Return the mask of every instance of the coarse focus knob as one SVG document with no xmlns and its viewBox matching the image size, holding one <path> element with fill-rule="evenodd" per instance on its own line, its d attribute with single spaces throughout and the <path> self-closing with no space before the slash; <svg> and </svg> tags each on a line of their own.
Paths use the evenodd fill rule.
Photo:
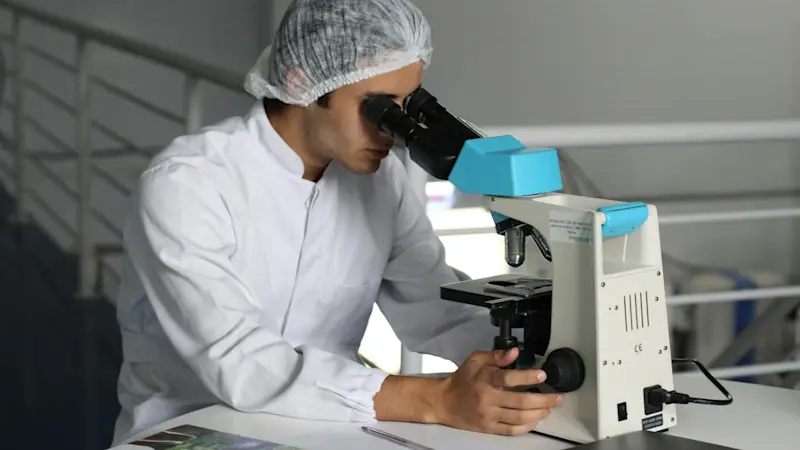
<svg viewBox="0 0 800 450">
<path fill-rule="evenodd" d="M 551 352 L 548 356 L 541 369 L 547 374 L 546 384 L 553 388 L 555 391 L 564 393 L 574 391 L 580 388 L 585 378 L 585 366 L 579 354 L 574 350 L 570 348 L 559 348 Z"/>
</svg>

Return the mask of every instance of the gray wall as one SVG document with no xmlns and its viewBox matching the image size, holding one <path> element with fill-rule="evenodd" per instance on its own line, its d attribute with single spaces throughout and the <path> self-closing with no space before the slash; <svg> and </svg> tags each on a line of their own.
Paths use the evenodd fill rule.
<svg viewBox="0 0 800 450">
<path fill-rule="evenodd" d="M 261 0 L 240 0 L 224 2 L 209 0 L 171 0 L 167 2 L 124 0 L 27 0 L 28 5 L 186 55 L 197 60 L 243 74 L 251 66 L 263 43 L 262 35 L 269 26 L 269 4 Z M 184 98 L 184 75 L 161 65 L 98 45 L 91 45 L 92 73 L 166 110 L 183 116 Z M 162 147 L 184 130 L 183 125 L 158 117 L 96 86 L 92 92 L 92 117 L 135 144 L 156 149 Z M 26 112 L 70 146 L 74 146 L 76 124 L 73 117 L 49 103 L 39 94 L 27 90 L 25 104 Z M 21 28 L 24 41 L 72 63 L 76 60 L 76 39 L 70 35 L 27 19 Z M 27 56 L 24 75 L 71 104 L 75 104 L 75 78 L 36 56 Z M 211 123 L 231 115 L 245 112 L 254 101 L 241 90 L 234 92 L 204 82 L 201 87 L 205 100 L 204 123 Z M 93 206 L 105 213 L 116 226 L 121 226 L 126 212 L 126 196 L 101 179 L 94 179 Z M 76 205 L 57 185 L 44 178 L 39 168 L 29 166 L 28 174 L 33 185 L 71 224 L 75 225 Z M 148 159 L 136 156 L 101 160 L 98 165 L 130 187 Z M 70 247 L 73 240 L 69 233 L 50 219 L 38 205 L 31 203 L 35 218 L 46 226 L 64 247 Z M 26 127 L 25 146 L 30 150 L 58 150 L 56 146 L 31 127 Z M 76 179 L 74 162 L 50 162 L 44 163 L 74 188 Z M 94 130 L 91 143 L 95 149 L 119 148 L 119 143 Z M 98 241 L 116 241 L 116 234 L 95 221 L 95 236 Z M 0 7 L 0 33 L 11 33 L 11 15 Z M 6 134 L 12 131 L 9 111 L 0 113 L 0 126 Z M 12 47 L 3 44 L 3 50 L 10 66 L 13 61 Z M 6 90 L 6 99 L 10 99 L 15 88 L 11 83 Z M 9 153 L 0 152 L 0 158 L 9 162 Z"/>
<path fill-rule="evenodd" d="M 452 111 L 480 125 L 570 124 L 703 120 L 771 119 L 800 116 L 800 3 L 793 0 L 673 0 L 669 2 L 608 0 L 599 2 L 506 0 L 491 2 L 472 0 L 449 1 L 416 0 L 434 27 L 434 63 L 426 74 L 425 84 Z M 31 4 L 244 73 L 270 38 L 288 1 L 238 0 L 234 1 L 174 0 L 167 2 L 124 0 L 28 0 Z M 746 144 L 585 150 L 567 149 L 608 196 L 645 196 L 695 192 L 796 188 L 797 144 Z M 668 252 L 693 261 L 786 271 L 795 241 L 793 221 L 764 222 L 663 228 L 664 248 Z M 182 77 L 168 70 L 103 49 L 95 55 L 98 73 L 178 114 L 182 111 Z M 161 146 L 182 130 L 180 126 L 156 119 L 119 100 L 99 93 L 93 102 L 97 117 L 137 144 Z M 251 99 L 206 87 L 209 122 L 242 111 Z M 71 101 L 73 80 L 32 57 L 26 73 Z M 746 202 L 658 203 L 663 213 L 685 211 L 787 205 L 791 200 L 759 200 Z M 25 38 L 70 60 L 74 57 L 74 43 L 62 35 L 26 23 Z M 28 98 L 31 113 L 56 129 L 66 142 L 74 141 L 74 123 L 32 94 Z M 94 201 L 120 221 L 125 209 L 120 197 L 98 180 Z M 140 170 L 143 160 L 103 162 L 130 180 Z M 53 148 L 47 141 L 31 132 L 27 143 L 30 148 Z M 99 148 L 115 144 L 94 133 L 93 141 Z M 0 123 L 8 132 L 8 114 L 2 115 Z M 99 240 L 114 237 L 98 228 Z M 74 178 L 66 164 L 57 169 Z M 0 25 L 9 30 L 7 17 Z"/>
<path fill-rule="evenodd" d="M 439 0 L 415 0 L 432 24 L 435 48 L 433 61 L 424 82 L 451 110 L 480 125 L 529 125 L 800 118 L 800 2 L 793 0 L 673 0 L 666 2 L 631 0 L 576 1 L 522 0 L 485 1 L 461 0 L 458 8 Z M 685 193 L 797 188 L 797 144 L 758 144 L 581 150 L 566 149 L 608 196 L 646 196 Z M 672 227 L 663 229 L 665 251 L 699 262 L 785 270 L 789 260 L 795 221 L 764 222 Z M 785 200 L 685 204 L 659 203 L 663 213 L 770 206 L 792 203 Z"/>
<path fill-rule="evenodd" d="M 260 35 L 266 12 L 264 2 L 257 0 L 240 0 L 229 2 L 178 0 L 164 2 L 125 0 L 82 0 L 65 2 L 56 0 L 27 0 L 27 4 L 167 49 L 178 52 L 195 59 L 241 73 L 249 68 L 260 49 Z M 92 46 L 94 73 L 172 112 L 182 114 L 183 76 L 158 64 L 99 46 Z M 93 91 L 94 117 L 101 118 L 121 134 L 141 144 L 162 145 L 181 131 L 181 125 L 147 115 L 136 106 L 125 103 L 100 88 Z M 72 62 L 75 57 L 75 45 L 73 37 L 27 21 L 22 29 L 25 40 Z M 32 55 L 25 70 L 35 80 L 70 99 L 74 93 L 72 80 Z M 206 122 L 212 122 L 239 111 L 246 97 L 233 95 L 212 85 L 203 85 L 210 106 L 206 112 Z M 98 146 L 114 144 L 98 135 L 95 141 Z"/>
</svg>

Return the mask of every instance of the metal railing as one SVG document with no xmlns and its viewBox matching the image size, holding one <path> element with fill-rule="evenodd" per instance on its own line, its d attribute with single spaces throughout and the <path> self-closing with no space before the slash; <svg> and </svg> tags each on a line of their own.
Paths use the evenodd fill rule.
<svg viewBox="0 0 800 450">
<path fill-rule="evenodd" d="M 134 154 L 150 157 L 153 153 L 137 145 L 92 116 L 92 91 L 101 89 L 121 100 L 137 106 L 152 114 L 182 126 L 188 132 L 198 129 L 203 121 L 203 96 L 200 83 L 211 83 L 234 93 L 245 95 L 242 75 L 188 58 L 184 55 L 130 39 L 115 33 L 61 17 L 16 1 L 0 0 L 0 6 L 12 14 L 11 34 L 0 35 L 0 42 L 11 44 L 13 68 L 5 72 L 13 81 L 13 102 L 1 106 L 13 114 L 13 132 L 11 136 L 2 136 L 4 145 L 14 153 L 12 167 L 0 163 L 0 170 L 12 180 L 10 186 L 17 198 L 14 220 L 21 222 L 29 220 L 30 202 L 34 203 L 67 234 L 74 238 L 73 246 L 79 258 L 79 296 L 92 299 L 102 287 L 102 274 L 107 273 L 115 280 L 120 275 L 102 263 L 105 257 L 121 253 L 122 249 L 118 243 L 95 243 L 92 222 L 97 221 L 120 241 L 122 232 L 105 213 L 94 208 L 91 203 L 93 177 L 97 177 L 126 197 L 132 190 L 94 162 L 97 158 L 111 155 Z M 92 53 L 97 46 L 105 46 L 177 71 L 184 76 L 183 114 L 179 115 L 160 107 L 93 73 Z M 21 25 L 25 19 L 57 29 L 74 37 L 77 44 L 76 59 L 71 62 L 22 40 Z M 67 143 L 26 111 L 26 98 L 30 92 L 77 119 L 76 139 L 74 144 Z M 30 56 L 46 62 L 74 77 L 77 101 L 73 104 L 25 76 L 25 63 Z M 61 189 L 77 206 L 77 216 L 73 222 L 65 218 L 29 184 L 28 163 Z M 58 158 L 77 160 L 77 189 L 73 187 L 45 164 L 45 160 Z M 33 130 L 52 144 L 59 152 L 37 152 L 25 147 L 25 134 Z M 90 139 L 91 131 L 97 131 L 121 147 L 104 151 L 93 151 Z"/>
<path fill-rule="evenodd" d="M 699 123 L 659 123 L 653 124 L 541 126 L 488 127 L 484 129 L 489 135 L 511 134 L 528 146 L 542 148 L 578 148 L 631 146 L 730 143 L 774 141 L 794 141 L 800 139 L 800 120 L 771 120 L 766 121 L 711 122 Z"/>
</svg>

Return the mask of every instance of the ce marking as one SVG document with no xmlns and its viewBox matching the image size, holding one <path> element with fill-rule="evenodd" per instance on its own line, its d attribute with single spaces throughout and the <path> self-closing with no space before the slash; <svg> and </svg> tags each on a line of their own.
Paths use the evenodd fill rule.
<svg viewBox="0 0 800 450">
<path fill-rule="evenodd" d="M 640 343 L 640 344 L 634 346 L 634 349 L 635 353 L 642 353 L 643 351 L 643 344 Z"/>
</svg>

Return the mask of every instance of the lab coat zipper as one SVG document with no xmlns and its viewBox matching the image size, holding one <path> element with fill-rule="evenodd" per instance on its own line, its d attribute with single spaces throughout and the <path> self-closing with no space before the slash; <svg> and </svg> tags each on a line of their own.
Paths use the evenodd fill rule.
<svg viewBox="0 0 800 450">
<path fill-rule="evenodd" d="M 303 254 L 303 249 L 308 231 L 308 227 L 311 213 L 316 199 L 318 195 L 318 186 L 315 185 L 310 195 L 305 201 L 305 209 L 306 209 L 304 226 L 302 239 L 301 241 L 299 254 L 297 259 L 297 263 L 295 271 L 295 281 L 283 321 L 281 328 L 281 334 L 284 335 L 293 302 L 297 284 L 297 279 L 299 275 L 299 270 L 302 262 Z"/>
</svg>

